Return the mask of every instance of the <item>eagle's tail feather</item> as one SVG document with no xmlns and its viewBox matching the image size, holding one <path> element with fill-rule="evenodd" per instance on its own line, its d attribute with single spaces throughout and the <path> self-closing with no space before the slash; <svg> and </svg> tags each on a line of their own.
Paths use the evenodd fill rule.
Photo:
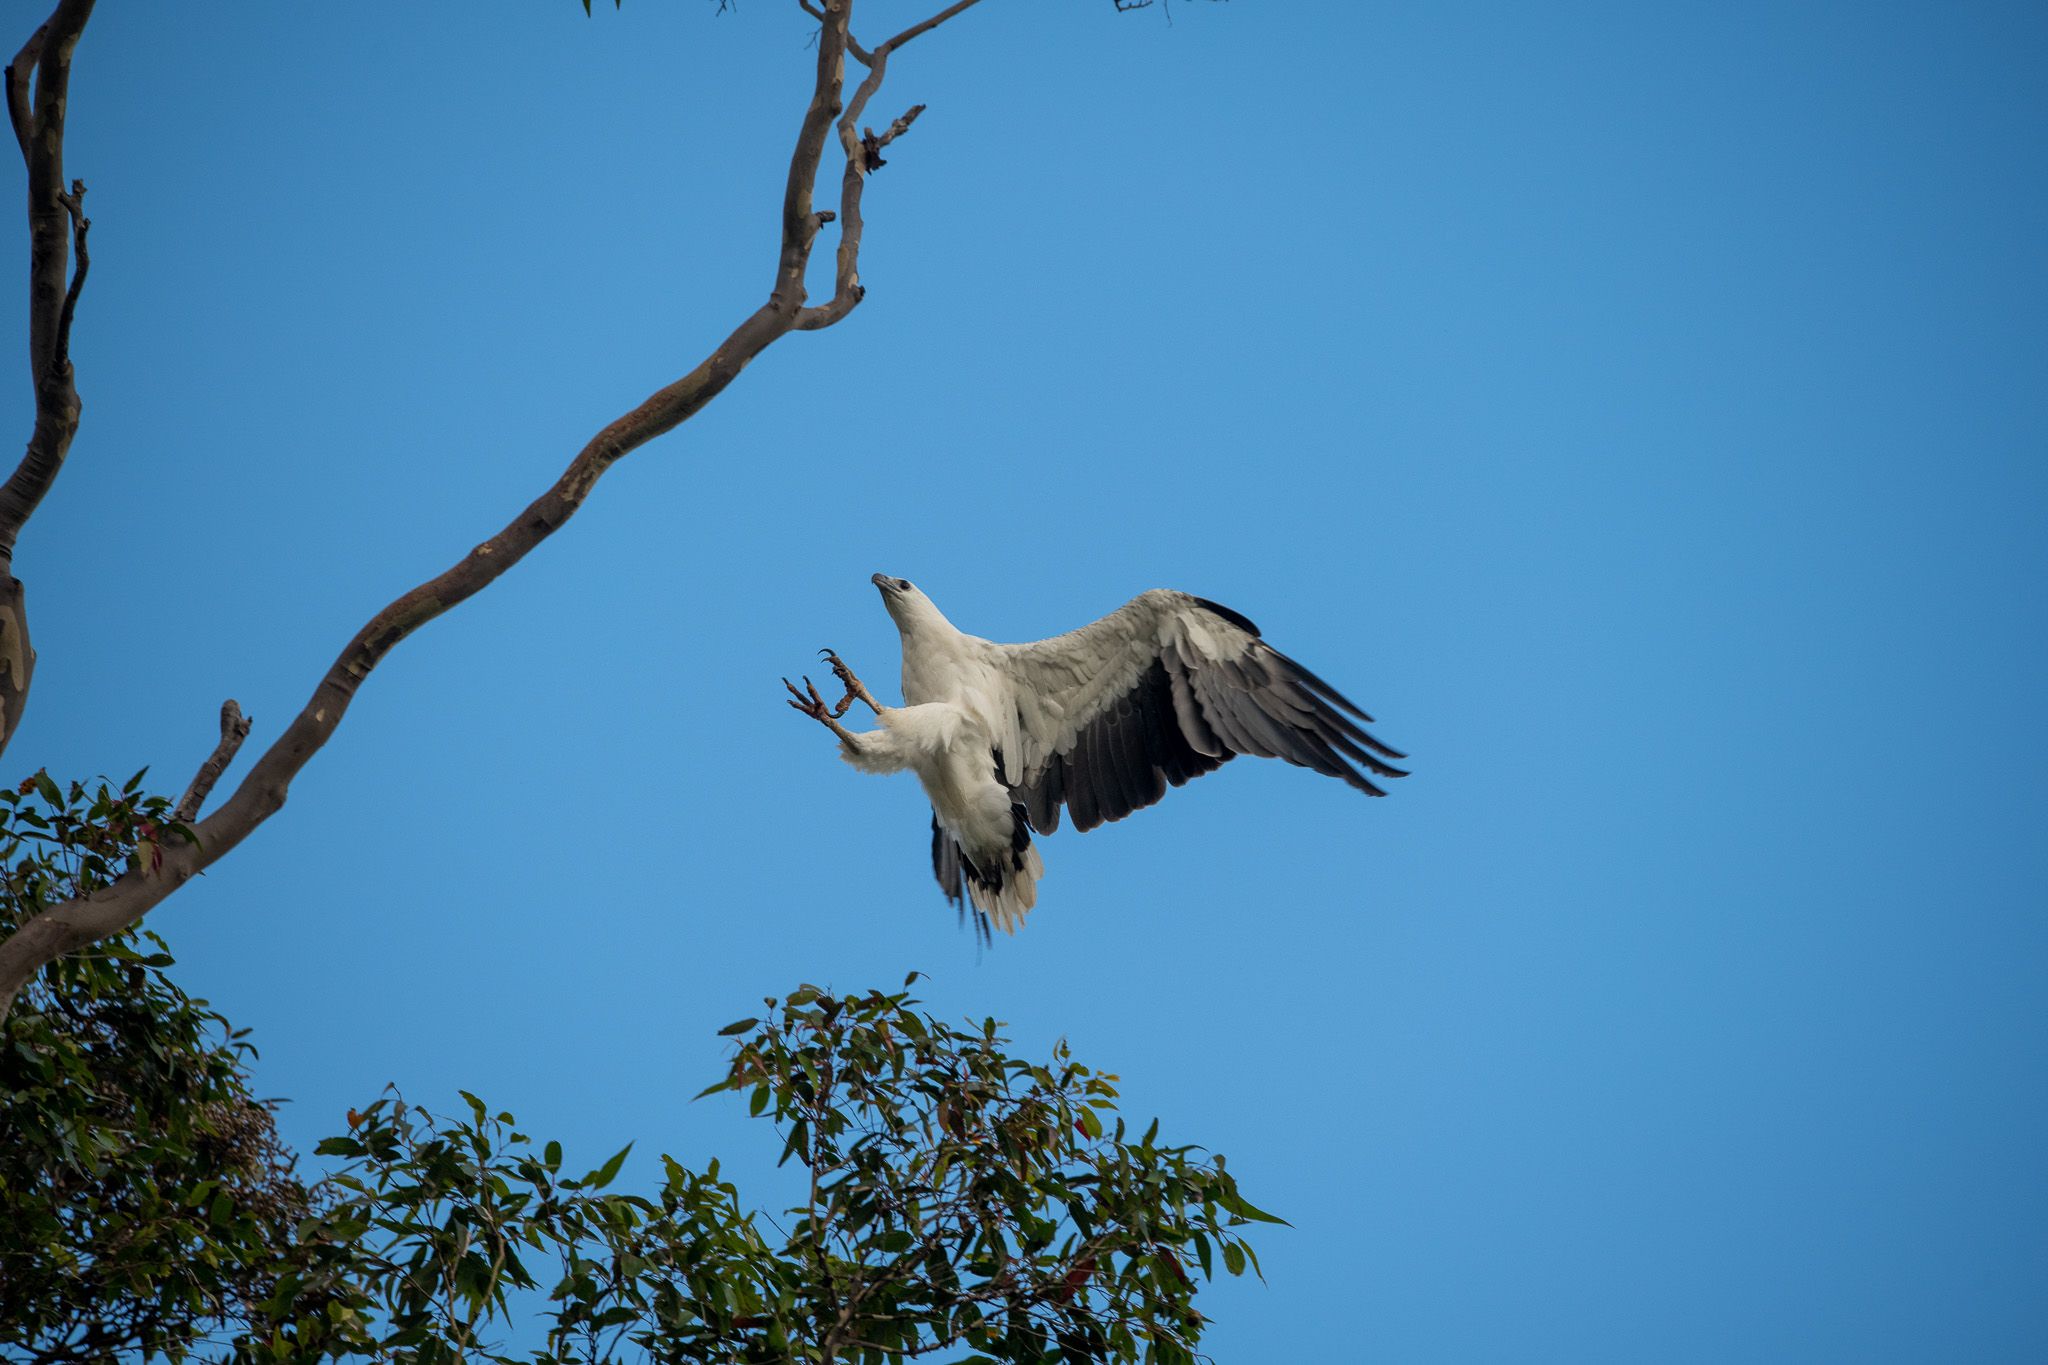
<svg viewBox="0 0 2048 1365">
<path fill-rule="evenodd" d="M 1043 876 L 1043 863 L 1031 840 L 1029 822 L 1023 806 L 1012 806 L 1009 846 L 971 855 L 934 817 L 934 867 L 941 885 L 950 900 L 959 906 L 963 893 L 976 912 L 976 928 L 985 940 L 992 928 L 1014 934 L 1035 902 L 1037 881 Z"/>
</svg>

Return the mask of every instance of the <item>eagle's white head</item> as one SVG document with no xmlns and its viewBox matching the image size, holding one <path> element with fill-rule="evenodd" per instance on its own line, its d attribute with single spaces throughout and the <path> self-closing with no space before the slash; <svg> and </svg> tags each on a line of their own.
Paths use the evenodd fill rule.
<svg viewBox="0 0 2048 1365">
<path fill-rule="evenodd" d="M 943 627 L 950 630 L 950 624 L 932 601 L 909 580 L 877 572 L 870 579 L 880 592 L 884 605 L 902 633 L 908 634 L 921 628 Z"/>
</svg>

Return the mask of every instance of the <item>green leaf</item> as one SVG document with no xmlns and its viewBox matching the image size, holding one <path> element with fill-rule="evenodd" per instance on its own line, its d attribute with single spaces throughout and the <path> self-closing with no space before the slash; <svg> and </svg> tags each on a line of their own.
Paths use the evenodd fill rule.
<svg viewBox="0 0 2048 1365">
<path fill-rule="evenodd" d="M 57 784 L 49 776 L 46 770 L 39 770 L 34 778 L 38 792 L 52 808 L 61 810 L 65 804 L 63 795 Z"/>
<path fill-rule="evenodd" d="M 730 1024 L 719 1030 L 719 1036 L 733 1036 L 747 1032 L 757 1026 L 759 1022 L 758 1018 L 749 1017 Z"/>
<path fill-rule="evenodd" d="M 1244 1250 L 1237 1242 L 1225 1242 L 1223 1249 L 1226 1268 L 1232 1276 L 1241 1276 L 1244 1271 L 1246 1263 Z"/>
<path fill-rule="evenodd" d="M 475 1122 L 480 1125 L 486 1121 L 487 1109 L 483 1101 L 475 1095 L 465 1090 L 459 1090 L 458 1094 L 467 1102 L 473 1113 Z"/>
<path fill-rule="evenodd" d="M 633 1143 L 629 1143 L 602 1166 L 584 1177 L 580 1184 L 589 1188 L 602 1188 L 609 1184 L 617 1175 L 632 1148 Z"/>
<path fill-rule="evenodd" d="M 1219 1202 L 1228 1210 L 1246 1219 L 1292 1227 L 1284 1219 L 1256 1207 L 1239 1195 L 1234 1180 L 1226 1183 Z"/>
</svg>

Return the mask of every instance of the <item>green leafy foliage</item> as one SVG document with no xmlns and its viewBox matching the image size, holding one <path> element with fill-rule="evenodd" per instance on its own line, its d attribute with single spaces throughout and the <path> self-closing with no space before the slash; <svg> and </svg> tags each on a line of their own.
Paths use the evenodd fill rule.
<svg viewBox="0 0 2048 1365">
<path fill-rule="evenodd" d="M 541 1146 L 469 1095 L 466 1114 L 443 1119 L 391 1097 L 374 1104 L 319 1150 L 349 1163 L 327 1186 L 332 1202 L 302 1225 L 297 1266 L 262 1307 L 265 1323 L 240 1343 L 241 1360 L 369 1359 L 414 1362 L 889 1361 L 949 1348 L 974 1361 L 1192 1361 L 1204 1321 L 1192 1305 L 1199 1275 L 1257 1267 L 1241 1228 L 1273 1219 L 1244 1200 L 1221 1161 L 1157 1141 L 1157 1123 L 1135 1137 L 1115 1113 L 1115 1077 L 1089 1070 L 1060 1047 L 1043 1067 L 1012 1057 L 996 1022 L 960 1029 L 918 1012 L 906 994 L 832 995 L 807 985 L 741 1029 L 727 1073 L 703 1093 L 747 1093 L 750 1111 L 775 1125 L 782 1158 L 808 1169 L 808 1197 L 779 1220 L 749 1213 L 715 1163 L 699 1174 L 664 1156 L 662 1185 L 651 1197 L 607 1192 L 628 1154 L 623 1150 L 581 1179 L 564 1179 L 558 1144 Z M 545 1349 L 514 1357 L 491 1344 L 544 1293 Z"/>
<path fill-rule="evenodd" d="M 0 1032 L 0 1331 L 0 1359 L 39 1362 L 103 1360 L 124 1352 L 177 1359 L 274 1291 L 280 1253 L 311 1204 L 275 1134 L 270 1109 L 249 1095 L 245 1044 L 205 1002 L 189 998 L 163 974 L 171 959 L 155 935 L 128 936 L 55 961 L 30 984 Z M 103 888 L 126 868 L 158 858 L 161 840 L 186 836 L 165 799 L 142 793 L 140 772 L 117 793 L 106 783 L 60 785 L 41 772 L 0 797 L 0 937 L 43 907 Z"/>
<path fill-rule="evenodd" d="M 537 1143 L 474 1094 L 441 1117 L 392 1094 L 349 1116 L 348 1131 L 319 1145 L 337 1168 L 309 1189 L 277 1139 L 268 1106 L 250 1096 L 246 1040 L 168 980 L 162 940 L 142 933 L 52 962 L 27 989 L 0 1040 L 0 1360 L 60 1363 L 104 1359 L 561 1365 L 607 1362 L 895 1361 L 929 1354 L 976 1362 L 1191 1362 L 1205 1321 L 1192 1305 L 1199 1278 L 1258 1268 L 1242 1229 L 1272 1218 L 1245 1201 L 1220 1158 L 1129 1131 L 1116 1111 L 1116 1077 L 1081 1066 L 1061 1044 L 1044 1065 L 1017 1059 L 995 1020 L 961 1028 L 920 1012 L 906 992 L 838 995 L 808 985 L 720 1031 L 733 1055 L 704 1096 L 730 1092 L 773 1128 L 779 1159 L 798 1168 L 806 1197 L 779 1217 L 752 1211 L 714 1163 L 699 1173 L 666 1156 L 651 1194 L 614 1192 L 631 1146 L 575 1177 L 558 1142 Z M 103 887 L 186 832 L 140 783 L 61 786 L 41 773 L 0 798 L 0 934 L 44 907 Z"/>
<path fill-rule="evenodd" d="M 1237 1270 L 1257 1262 L 1237 1229 L 1270 1218 L 1244 1200 L 1220 1158 L 1204 1159 L 1194 1148 L 1159 1144 L 1156 1123 L 1134 1136 L 1115 1111 L 1116 1076 L 1090 1070 L 1059 1045 L 1044 1066 L 1013 1057 L 997 1021 L 960 1029 L 917 1011 L 907 995 L 876 992 L 842 997 L 804 986 L 744 1038 L 718 1090 L 751 1091 L 751 1105 L 776 1123 L 786 1156 L 810 1168 L 810 1196 L 795 1209 L 777 1255 L 785 1271 L 773 1288 L 793 1304 L 779 1324 L 799 1360 L 833 1357 L 896 1358 L 958 1344 L 993 1360 L 1190 1360 L 1202 1328 L 1190 1266 L 1208 1266 L 1217 1247 Z"/>
<path fill-rule="evenodd" d="M 41 770 L 11 790 L 0 790 L 0 893 L 7 932 L 46 907 L 102 890 L 130 868 L 159 869 L 165 844 L 195 840 L 191 828 L 174 818 L 170 800 L 140 790 L 147 769 L 136 773 L 117 793 L 104 778 L 94 783 L 72 782 L 65 788 Z"/>
</svg>

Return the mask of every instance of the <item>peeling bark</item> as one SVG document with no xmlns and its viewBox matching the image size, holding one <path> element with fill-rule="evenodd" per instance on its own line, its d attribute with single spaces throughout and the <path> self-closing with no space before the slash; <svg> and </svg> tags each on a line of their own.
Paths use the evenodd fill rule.
<svg viewBox="0 0 2048 1365">
<path fill-rule="evenodd" d="M 11 740 L 25 707 L 36 655 L 29 640 L 23 584 L 9 575 L 0 585 L 0 751 Z"/>
</svg>

